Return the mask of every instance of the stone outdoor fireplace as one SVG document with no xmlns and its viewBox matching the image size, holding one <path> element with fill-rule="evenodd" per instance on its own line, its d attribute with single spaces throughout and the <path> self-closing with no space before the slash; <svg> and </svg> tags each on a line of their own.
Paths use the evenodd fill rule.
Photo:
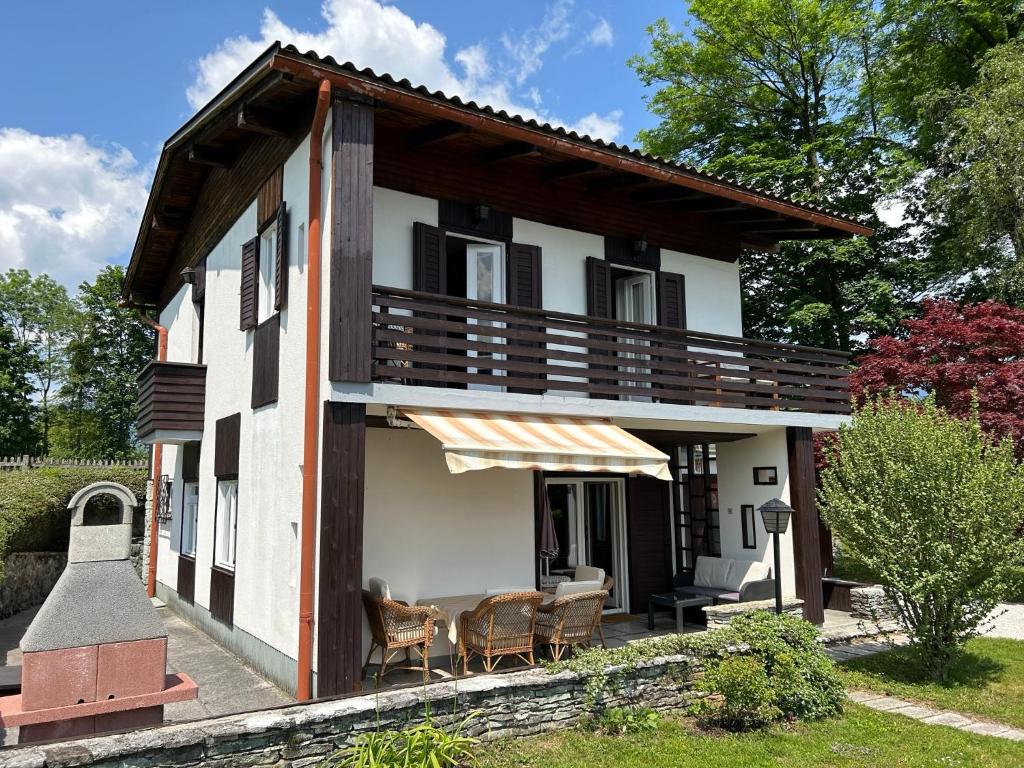
<svg viewBox="0 0 1024 768">
<path fill-rule="evenodd" d="M 23 658 L 21 693 L 0 698 L 0 721 L 3 727 L 19 727 L 19 743 L 68 737 L 161 724 L 164 704 L 198 697 L 197 685 L 185 674 L 166 675 L 167 633 L 130 562 L 131 514 L 137 502 L 130 490 L 116 483 L 94 483 L 77 493 L 69 505 L 72 515 L 67 567 L 20 642 Z M 90 500 L 103 494 L 117 500 L 121 512 L 110 521 L 107 515 L 86 509 Z"/>
</svg>

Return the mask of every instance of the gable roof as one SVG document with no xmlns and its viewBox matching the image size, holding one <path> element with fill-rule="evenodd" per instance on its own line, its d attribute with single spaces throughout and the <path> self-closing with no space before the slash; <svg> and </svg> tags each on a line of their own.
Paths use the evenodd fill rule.
<svg viewBox="0 0 1024 768">
<path fill-rule="evenodd" d="M 335 87 L 374 99 L 381 104 L 504 137 L 510 141 L 521 141 L 566 158 L 584 160 L 624 174 L 636 174 L 663 185 L 683 187 L 705 195 L 732 200 L 737 204 L 777 214 L 782 222 L 777 233 L 770 231 L 749 239 L 752 244 L 766 245 L 788 239 L 823 239 L 873 234 L 871 229 L 851 217 L 733 181 L 686 164 L 644 153 L 637 149 L 555 126 L 418 86 L 409 81 L 319 55 L 313 51 L 300 52 L 295 46 L 274 43 L 168 139 L 164 146 L 130 262 L 124 288 L 126 299 L 145 283 L 150 291 L 161 261 L 168 262 L 176 244 L 153 246 L 152 230 L 158 229 L 156 216 L 165 199 L 174 199 L 174 210 L 181 212 L 186 194 L 169 194 L 166 188 L 177 172 L 175 163 L 214 133 L 216 142 L 234 139 L 242 124 L 242 108 L 293 107 L 309 100 L 321 79 L 329 79 Z M 810 225 L 796 236 L 784 228 L 784 222 L 793 220 Z M 140 268 L 152 259 L 156 268 L 145 280 L 140 279 Z M 185 180 L 197 189 L 202 186 L 203 175 L 195 172 L 193 181 Z"/>
</svg>

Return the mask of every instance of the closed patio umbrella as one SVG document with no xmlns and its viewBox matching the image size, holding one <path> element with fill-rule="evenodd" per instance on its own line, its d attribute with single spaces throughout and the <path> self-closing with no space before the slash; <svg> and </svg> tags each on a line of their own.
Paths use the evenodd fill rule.
<svg viewBox="0 0 1024 768">
<path fill-rule="evenodd" d="M 546 570 L 550 567 L 550 562 L 559 556 L 559 544 L 550 507 L 548 496 L 546 491 L 543 495 L 543 506 L 541 514 L 541 526 L 539 554 L 544 561 Z"/>
</svg>

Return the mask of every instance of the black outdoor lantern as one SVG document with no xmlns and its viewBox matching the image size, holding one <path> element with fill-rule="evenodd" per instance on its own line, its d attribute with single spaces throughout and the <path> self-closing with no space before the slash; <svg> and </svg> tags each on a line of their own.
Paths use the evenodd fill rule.
<svg viewBox="0 0 1024 768">
<path fill-rule="evenodd" d="M 777 498 L 773 498 L 759 507 L 766 531 L 773 536 L 774 558 L 774 570 L 776 613 L 782 614 L 781 558 L 779 537 L 787 531 L 790 518 L 794 510 L 789 505 Z"/>
<path fill-rule="evenodd" d="M 190 285 L 194 285 L 196 281 L 196 271 L 192 266 L 184 268 L 180 273 L 184 283 Z"/>
</svg>

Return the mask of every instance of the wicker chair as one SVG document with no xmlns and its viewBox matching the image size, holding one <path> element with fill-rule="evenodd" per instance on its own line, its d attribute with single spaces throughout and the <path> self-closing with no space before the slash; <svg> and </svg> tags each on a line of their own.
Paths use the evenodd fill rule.
<svg viewBox="0 0 1024 768">
<path fill-rule="evenodd" d="M 475 654 L 482 657 L 485 670 L 489 673 L 493 671 L 498 660 L 505 656 L 513 655 L 532 665 L 534 661 L 534 632 L 537 610 L 544 597 L 540 592 L 513 592 L 485 598 L 473 611 L 462 614 L 460 618 L 458 652 L 463 661 L 463 673 L 468 675 L 470 658 Z"/>
<path fill-rule="evenodd" d="M 607 649 L 605 638 L 603 632 L 602 622 L 603 614 L 599 613 L 598 617 L 597 630 L 603 648 Z M 607 576 L 602 587 L 603 591 L 609 594 L 615 585 L 615 581 L 611 576 Z"/>
<path fill-rule="evenodd" d="M 560 660 L 566 648 L 578 645 L 589 647 L 595 630 L 599 627 L 604 604 L 608 597 L 608 591 L 590 591 L 564 596 L 538 609 L 534 633 L 535 641 L 540 644 L 549 646 L 552 657 L 556 662 Z"/>
<path fill-rule="evenodd" d="M 389 663 L 399 651 L 404 650 L 408 669 L 423 671 L 425 678 L 429 673 L 429 651 L 434 635 L 434 610 L 425 606 L 410 607 L 405 603 L 376 595 L 363 589 L 362 597 L 371 632 L 370 649 L 363 667 L 364 678 L 374 650 L 381 649 L 381 665 L 379 674 L 381 678 L 387 673 Z M 422 666 L 412 666 L 411 648 L 416 648 L 422 659 Z"/>
</svg>

